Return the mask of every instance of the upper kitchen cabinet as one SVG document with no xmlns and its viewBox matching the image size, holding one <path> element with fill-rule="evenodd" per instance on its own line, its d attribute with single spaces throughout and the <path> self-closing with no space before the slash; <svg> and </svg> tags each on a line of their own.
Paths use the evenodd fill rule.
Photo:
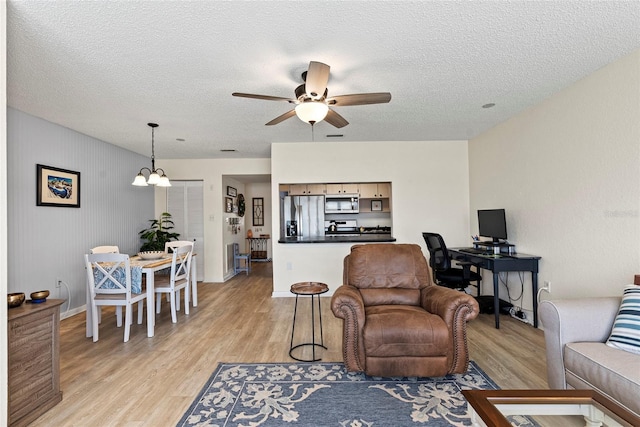
<svg viewBox="0 0 640 427">
<path fill-rule="evenodd" d="M 362 183 L 359 185 L 360 193 L 360 198 L 372 198 L 370 199 L 379 198 L 391 198 L 391 184 L 387 182 L 385 183 Z"/>
<path fill-rule="evenodd" d="M 298 195 L 324 195 L 326 192 L 326 184 L 290 184 L 289 187 L 289 195 L 293 196 Z"/>
<path fill-rule="evenodd" d="M 359 184 L 355 183 L 344 183 L 342 184 L 326 184 L 326 194 L 359 194 Z"/>
</svg>

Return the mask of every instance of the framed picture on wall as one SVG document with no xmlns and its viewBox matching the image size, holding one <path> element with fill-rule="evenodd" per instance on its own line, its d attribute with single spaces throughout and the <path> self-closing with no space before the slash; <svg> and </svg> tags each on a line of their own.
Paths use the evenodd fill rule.
<svg viewBox="0 0 640 427">
<path fill-rule="evenodd" d="M 253 207 L 252 205 L 253 215 L 253 226 L 264 226 L 264 198 L 252 198 Z"/>
<path fill-rule="evenodd" d="M 80 172 L 63 169 L 37 164 L 36 173 L 36 206 L 43 206 L 66 207 L 80 208 Z"/>
<path fill-rule="evenodd" d="M 229 213 L 233 212 L 233 199 L 230 197 L 225 197 L 225 212 Z"/>
<path fill-rule="evenodd" d="M 382 211 L 382 200 L 372 200 L 371 203 L 371 211 Z"/>
<path fill-rule="evenodd" d="M 236 197 L 237 196 L 237 192 L 236 188 L 229 186 L 227 186 L 227 195 L 232 197 Z"/>
</svg>

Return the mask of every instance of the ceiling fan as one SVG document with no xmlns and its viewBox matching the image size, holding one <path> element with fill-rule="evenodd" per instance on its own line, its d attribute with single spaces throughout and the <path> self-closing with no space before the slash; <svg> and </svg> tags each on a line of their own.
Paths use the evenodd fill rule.
<svg viewBox="0 0 640 427">
<path fill-rule="evenodd" d="M 327 87 L 330 67 L 324 63 L 311 61 L 307 71 L 302 73 L 303 83 L 295 89 L 295 98 L 291 98 L 234 92 L 232 96 L 274 101 L 285 101 L 296 105 L 295 108 L 266 123 L 268 126 L 277 124 L 296 115 L 303 121 L 312 125 L 323 120 L 337 128 L 344 127 L 350 123 L 330 107 L 335 107 L 372 104 L 387 103 L 391 100 L 391 93 L 385 92 L 341 95 L 329 97 Z"/>
</svg>

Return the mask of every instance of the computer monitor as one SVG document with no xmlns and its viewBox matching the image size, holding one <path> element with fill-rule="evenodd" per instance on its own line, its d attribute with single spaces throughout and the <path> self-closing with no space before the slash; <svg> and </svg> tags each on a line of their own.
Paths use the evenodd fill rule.
<svg viewBox="0 0 640 427">
<path fill-rule="evenodd" d="M 500 239 L 507 240 L 507 235 L 505 211 L 504 209 L 488 209 L 486 210 L 478 210 L 478 215 L 479 235 L 485 237 L 491 238 L 494 243 L 499 243 Z"/>
</svg>

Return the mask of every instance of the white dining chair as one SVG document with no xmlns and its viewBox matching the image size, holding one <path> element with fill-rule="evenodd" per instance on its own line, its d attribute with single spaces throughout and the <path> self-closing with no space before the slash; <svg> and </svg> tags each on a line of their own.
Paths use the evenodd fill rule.
<svg viewBox="0 0 640 427">
<path fill-rule="evenodd" d="M 194 247 L 195 243 L 190 241 L 170 241 L 165 243 L 165 254 L 169 254 L 172 253 L 173 249 L 181 246 L 190 245 Z M 193 307 L 196 307 L 198 303 L 197 298 L 197 280 L 193 280 L 196 279 L 192 277 L 192 286 L 190 298 Z M 179 298 L 176 302 L 177 304 L 176 308 L 178 312 L 180 309 L 180 303 Z"/>
<path fill-rule="evenodd" d="M 119 253 L 119 246 L 107 245 L 97 246 L 89 250 L 91 254 L 108 253 Z M 122 307 L 118 306 L 116 309 L 117 326 L 120 327 L 122 326 Z M 99 308 L 98 313 L 98 317 L 100 323 L 102 321 L 101 316 L 101 311 Z"/>
<path fill-rule="evenodd" d="M 193 245 L 192 241 L 188 244 L 183 245 L 173 249 L 171 268 L 169 276 L 160 276 L 156 279 L 154 289 L 156 296 L 156 313 L 160 313 L 161 307 L 161 298 L 162 294 L 167 294 L 170 304 L 172 323 L 177 323 L 177 317 L 176 313 L 179 306 L 180 292 L 183 288 L 185 292 L 185 313 L 189 314 L 190 283 L 191 263 Z"/>
<path fill-rule="evenodd" d="M 102 254 L 84 254 L 87 276 L 88 289 L 90 296 L 90 303 L 92 307 L 92 326 L 93 342 L 98 341 L 99 323 L 98 315 L 100 306 L 108 306 L 125 307 L 124 332 L 124 342 L 129 341 L 130 331 L 130 326 L 132 322 L 132 305 L 138 302 L 138 324 L 142 323 L 143 304 L 147 292 L 133 293 L 132 286 L 130 260 L 128 254 L 104 253 Z"/>
<path fill-rule="evenodd" d="M 120 253 L 119 251 L 119 247 L 117 246 L 110 246 L 104 245 L 106 246 L 99 246 L 92 248 L 90 253 L 92 254 L 107 253 Z"/>
</svg>

